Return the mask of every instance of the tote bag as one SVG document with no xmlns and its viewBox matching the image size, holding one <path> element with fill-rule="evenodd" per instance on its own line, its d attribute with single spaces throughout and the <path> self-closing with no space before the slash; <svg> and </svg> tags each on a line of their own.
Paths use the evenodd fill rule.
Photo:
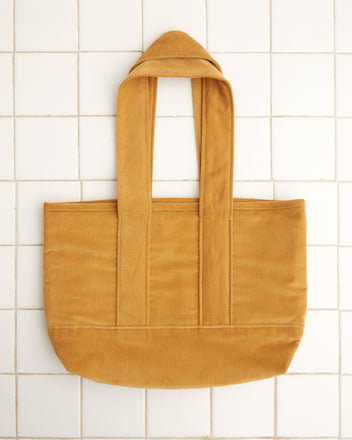
<svg viewBox="0 0 352 440">
<path fill-rule="evenodd" d="M 231 85 L 224 77 L 220 65 L 191 36 L 179 31 L 170 31 L 158 38 L 131 68 L 118 93 L 116 121 L 118 199 L 92 201 L 44 203 L 44 306 L 49 336 L 56 353 L 68 371 L 98 382 L 141 388 L 195 388 L 220 386 L 268 378 L 286 372 L 303 334 L 305 321 L 307 294 L 306 263 L 306 220 L 304 199 L 272 200 L 233 198 L 234 134 L 234 106 Z M 199 176 L 199 198 L 152 198 L 153 144 L 158 77 L 191 77 Z"/>
</svg>

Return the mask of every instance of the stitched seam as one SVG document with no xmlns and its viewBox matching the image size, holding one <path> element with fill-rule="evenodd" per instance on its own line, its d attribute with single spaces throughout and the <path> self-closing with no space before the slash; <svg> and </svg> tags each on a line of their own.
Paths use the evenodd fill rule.
<svg viewBox="0 0 352 440">
<path fill-rule="evenodd" d="M 122 235 L 122 218 L 120 218 L 118 224 L 118 241 L 117 250 L 118 254 L 117 269 L 117 274 L 116 274 L 118 282 L 117 287 L 118 285 L 117 294 L 117 309 L 116 313 L 117 325 L 119 325 L 120 321 L 120 303 L 121 281 L 121 267 L 122 261 L 121 257 Z"/>
<path fill-rule="evenodd" d="M 269 208 L 271 207 L 261 208 L 262 207 L 254 208 L 243 208 L 241 207 L 237 208 L 233 208 L 233 211 L 258 211 L 277 210 L 297 208 L 305 209 L 305 206 L 299 205 L 294 205 L 290 206 L 276 207 Z M 46 208 L 50 211 L 61 212 L 113 212 L 117 210 L 115 208 L 107 209 L 64 209 Z M 197 209 L 160 209 L 154 206 L 153 210 L 160 212 L 164 211 L 165 212 L 198 212 Z M 211 216 L 206 216 L 206 215 L 202 218 L 211 218 Z M 221 216 L 215 216 L 215 218 L 219 218 Z M 232 218 L 230 217 L 222 217 L 225 218 Z"/>
<path fill-rule="evenodd" d="M 127 325 L 118 326 L 98 325 L 76 325 L 72 324 L 64 325 L 52 325 L 48 326 L 49 329 L 70 328 L 78 328 L 100 329 L 129 330 L 136 329 L 140 330 L 145 329 L 198 329 L 209 329 L 232 328 L 284 328 L 299 327 L 303 327 L 306 325 L 303 323 L 293 323 L 291 324 L 251 324 L 211 325 L 183 325 L 176 326 L 160 325 L 152 325 L 148 326 L 146 325 L 142 325 L 138 326 L 134 325 L 127 326 Z"/>
</svg>

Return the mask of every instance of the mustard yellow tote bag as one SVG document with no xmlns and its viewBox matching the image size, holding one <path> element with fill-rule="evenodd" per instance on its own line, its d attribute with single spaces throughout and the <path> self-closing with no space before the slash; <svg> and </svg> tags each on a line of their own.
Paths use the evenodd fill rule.
<svg viewBox="0 0 352 440">
<path fill-rule="evenodd" d="M 68 371 L 98 382 L 141 388 L 192 388 L 220 386 L 268 378 L 286 372 L 303 335 L 307 297 L 306 256 L 306 220 L 304 199 L 272 200 L 233 198 L 234 134 L 234 106 L 231 85 L 224 77 L 220 66 L 203 47 L 184 32 L 172 31 L 164 34 L 152 44 L 131 68 L 118 93 L 116 121 L 118 200 L 44 203 L 44 303 L 48 333 L 56 353 Z M 191 77 L 199 171 L 200 198 L 152 198 L 153 143 L 158 77 Z"/>
</svg>

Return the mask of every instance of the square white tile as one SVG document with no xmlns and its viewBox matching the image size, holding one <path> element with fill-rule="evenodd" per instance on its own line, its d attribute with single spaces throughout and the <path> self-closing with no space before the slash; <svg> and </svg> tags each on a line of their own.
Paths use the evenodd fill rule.
<svg viewBox="0 0 352 440">
<path fill-rule="evenodd" d="M 205 2 L 201 0 L 194 0 L 190 2 L 186 0 L 179 0 L 176 2 L 172 0 L 144 0 L 143 5 L 143 29 L 144 47 L 145 49 L 156 39 L 165 32 L 173 30 L 179 30 L 188 33 L 191 37 L 195 39 L 202 45 L 206 46 L 206 17 Z"/>
<path fill-rule="evenodd" d="M 0 158 L 0 179 L 13 179 L 14 175 L 14 165 L 13 152 L 14 148 L 13 143 L 13 122 L 12 118 L 0 118 L 0 137 L 1 141 Z"/>
<path fill-rule="evenodd" d="M 272 7 L 272 43 L 273 51 L 290 52 L 324 52 L 333 51 L 333 29 L 334 7 L 333 0 L 273 0 Z"/>
<path fill-rule="evenodd" d="M 333 182 L 275 182 L 275 198 L 283 200 L 298 198 L 302 198 L 306 200 L 307 230 L 307 244 L 312 245 L 330 245 L 337 244 L 337 185 Z"/>
<path fill-rule="evenodd" d="M 16 49 L 23 51 L 72 51 L 77 50 L 77 2 L 69 0 L 52 0 L 48 1 L 44 0 L 16 0 L 15 4 L 16 22 L 16 36 Z"/>
<path fill-rule="evenodd" d="M 13 76 L 12 72 L 13 66 L 12 67 L 13 59 L 13 55 L 8 53 L 0 53 L 0 97 L 1 95 L 0 104 L 0 116 L 8 116 L 13 114 Z"/>
<path fill-rule="evenodd" d="M 288 372 L 309 373 L 338 373 L 339 344 L 338 311 L 307 311 L 306 322 L 303 338 L 295 354 L 292 362 L 289 368 Z"/>
<path fill-rule="evenodd" d="M 67 371 L 56 354 L 49 338 L 46 326 L 46 320 L 44 311 L 40 310 L 19 310 L 17 313 L 17 370 L 21 373 L 65 373 Z"/>
<path fill-rule="evenodd" d="M 127 2 L 123 0 L 80 0 L 79 5 L 80 35 L 80 50 L 142 50 L 141 3 L 139 0 L 131 0 Z"/>
<path fill-rule="evenodd" d="M 352 5 L 350 0 L 335 0 L 335 10 L 336 32 L 336 50 L 338 51 L 345 52 L 352 51 L 352 30 L 351 26 L 352 16 Z"/>
<path fill-rule="evenodd" d="M 234 179 L 253 180 L 269 180 L 271 177 L 271 163 L 270 140 L 270 122 L 268 118 L 240 118 L 235 120 L 235 137 L 234 160 Z"/>
<path fill-rule="evenodd" d="M 236 437 L 269 436 L 273 435 L 274 425 L 274 383 L 273 379 L 269 379 L 236 385 L 217 387 L 213 389 L 213 432 L 216 437 Z"/>
<path fill-rule="evenodd" d="M 12 246 L 0 246 L 0 287 L 1 285 L 0 294 L 0 308 L 13 308 L 15 303 L 14 299 L 15 271 L 15 248 Z"/>
<path fill-rule="evenodd" d="M 14 373 L 14 358 L 15 336 L 15 312 L 11 310 L 0 310 L 0 373 Z"/>
<path fill-rule="evenodd" d="M 113 117 L 82 117 L 80 120 L 80 174 L 82 179 L 116 179 L 116 126 L 116 119 Z"/>
<path fill-rule="evenodd" d="M 0 421 L 0 435 L 4 437 L 15 437 L 16 433 L 15 398 L 15 375 L 0 375 L 0 412 L 1 416 Z"/>
<path fill-rule="evenodd" d="M 43 308 L 43 246 L 17 246 L 17 306 L 20 308 Z"/>
<path fill-rule="evenodd" d="M 16 89 L 15 100 L 16 115 L 75 115 L 77 112 L 77 55 L 72 53 L 17 53 L 15 57 L 16 68 L 15 71 L 15 87 Z"/>
<path fill-rule="evenodd" d="M 9 245 L 14 244 L 15 240 L 15 183 L 11 182 L 0 182 L 0 204 L 1 208 L 0 223 L 0 245 Z"/>
<path fill-rule="evenodd" d="M 352 326 L 352 312 L 341 312 L 341 370 L 342 374 L 352 374 L 352 346 L 351 342 Z"/>
<path fill-rule="evenodd" d="M 80 201 L 80 182 L 58 182 L 18 182 L 18 240 L 19 244 L 43 244 L 43 204 L 45 201 L 50 202 Z"/>
<path fill-rule="evenodd" d="M 337 251 L 336 247 L 328 246 L 309 246 L 307 249 L 307 273 L 308 295 L 308 308 L 316 308 L 320 309 L 325 308 L 337 308 L 337 302 Z"/>
<path fill-rule="evenodd" d="M 171 197 L 199 197 L 199 181 L 156 181 L 158 182 L 153 181 L 152 188 L 152 197 L 156 198 Z"/>
<path fill-rule="evenodd" d="M 352 410 L 352 376 L 342 377 L 341 380 L 341 434 L 343 438 L 352 437 L 352 420 L 351 416 Z"/>
<path fill-rule="evenodd" d="M 190 78 L 159 77 L 158 79 L 156 111 L 156 116 L 193 116 L 192 84 Z"/>
<path fill-rule="evenodd" d="M 154 156 L 153 161 L 153 179 L 158 180 L 177 180 L 198 179 L 198 173 L 197 150 L 195 134 L 194 118 L 189 117 L 171 118 L 166 117 L 164 118 L 157 118 L 155 124 Z"/>
<path fill-rule="evenodd" d="M 273 174 L 274 179 L 293 180 L 309 180 L 334 179 L 335 171 L 334 124 L 333 118 L 274 118 L 272 124 Z"/>
<path fill-rule="evenodd" d="M 352 221 L 352 183 L 340 183 L 339 188 L 340 188 L 339 193 L 340 194 L 339 201 L 339 209 L 340 231 L 340 245 L 352 245 L 352 227 L 351 229 Z"/>
<path fill-rule="evenodd" d="M 270 48 L 270 12 L 268 0 L 247 0 L 244 2 L 240 0 L 208 0 L 208 41 L 209 49 L 213 51 L 236 51 L 240 52 L 255 51 L 268 51 Z"/>
<path fill-rule="evenodd" d="M 340 307 L 343 309 L 347 309 L 352 310 L 352 273 L 351 269 L 352 265 L 352 247 L 341 247 L 339 250 L 339 272 L 340 294 Z"/>
<path fill-rule="evenodd" d="M 210 392 L 206 387 L 201 389 L 167 390 L 156 389 L 148 390 L 147 420 L 148 432 L 148 436 L 155 437 L 188 437 L 205 436 L 209 435 L 210 425 Z"/>
<path fill-rule="evenodd" d="M 265 116 L 270 114 L 270 60 L 268 54 L 236 54 L 214 53 L 213 56 L 220 64 L 225 78 L 229 80 L 231 84 L 234 98 L 235 116 Z"/>
<path fill-rule="evenodd" d="M 13 50 L 13 0 L 2 0 L 0 4 L 0 51 L 9 51 Z"/>
<path fill-rule="evenodd" d="M 20 375 L 18 378 L 18 435 L 26 437 L 80 437 L 79 420 L 79 377 L 72 375 Z"/>
<path fill-rule="evenodd" d="M 278 378 L 277 399 L 278 397 L 277 410 L 277 434 L 281 437 L 326 437 L 338 435 L 338 376 L 324 375 L 309 376 L 299 375 L 287 375 Z"/>
<path fill-rule="evenodd" d="M 117 199 L 117 181 L 83 181 L 82 200 L 98 200 Z"/>
<path fill-rule="evenodd" d="M 145 393 L 144 389 L 124 387 L 99 383 L 85 379 L 83 381 L 83 402 L 82 413 L 83 435 L 88 436 L 104 436 L 108 437 L 137 436 L 144 436 L 145 402 Z"/>
<path fill-rule="evenodd" d="M 336 138 L 337 160 L 337 175 L 338 179 L 345 180 L 352 180 L 352 168 L 350 165 L 352 162 L 352 119 L 348 118 L 341 118 L 337 120 L 336 132 L 337 140 Z"/>
<path fill-rule="evenodd" d="M 120 53 L 81 53 L 79 56 L 79 65 L 80 86 L 79 90 L 80 96 L 80 115 L 115 115 L 118 90 L 120 83 L 124 80 L 127 75 L 129 70 L 137 60 L 141 54 L 138 52 Z"/>
<path fill-rule="evenodd" d="M 273 199 L 273 182 L 246 182 L 234 181 L 233 196 L 239 198 L 252 198 L 269 199 Z"/>
<path fill-rule="evenodd" d="M 334 70 L 333 55 L 325 54 L 274 54 L 272 57 L 272 105 L 273 115 L 333 115 L 334 109 Z"/>
<path fill-rule="evenodd" d="M 336 111 L 338 116 L 352 116 L 352 86 L 351 82 L 352 72 L 352 54 L 347 55 L 345 54 L 341 54 L 336 56 Z"/>
<path fill-rule="evenodd" d="M 74 118 L 17 118 L 16 127 L 16 177 L 23 180 L 27 179 L 40 180 L 53 180 L 78 179 L 78 157 L 77 134 L 77 120 Z"/>
</svg>

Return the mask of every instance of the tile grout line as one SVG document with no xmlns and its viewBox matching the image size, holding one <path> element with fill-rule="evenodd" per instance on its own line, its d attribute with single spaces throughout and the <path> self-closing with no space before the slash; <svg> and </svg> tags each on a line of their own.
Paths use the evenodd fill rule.
<svg viewBox="0 0 352 440">
<path fill-rule="evenodd" d="M 270 100 L 270 131 L 269 135 L 270 139 L 270 175 L 272 186 L 273 200 L 276 196 L 275 189 L 275 183 L 273 177 L 273 109 L 272 111 L 273 93 L 272 86 L 273 82 L 273 78 L 272 71 L 273 73 L 272 62 L 272 21 L 273 17 L 272 10 L 272 0 L 269 0 L 269 22 L 270 30 L 269 28 L 270 35 L 269 41 L 270 47 L 269 64 L 270 74 L 269 78 Z M 273 394 L 273 440 L 277 440 L 277 409 L 278 405 L 277 396 L 277 377 L 274 377 L 274 381 L 273 386 L 274 387 Z"/>
<path fill-rule="evenodd" d="M 235 119 L 268 119 L 272 117 L 274 119 L 284 119 L 282 118 L 292 119 L 352 119 L 352 115 L 336 115 L 332 114 L 328 115 L 318 114 L 311 115 L 303 114 L 273 114 L 255 115 L 245 114 L 235 115 Z M 69 114 L 65 115 L 53 114 L 37 114 L 28 115 L 20 114 L 15 116 L 18 119 L 30 118 L 45 119 L 53 118 L 57 119 L 66 118 L 77 118 L 77 114 Z M 175 115 L 171 114 L 167 115 L 162 115 L 158 114 L 160 115 L 156 115 L 156 119 L 160 119 L 164 118 L 168 119 L 175 118 L 179 118 L 183 119 L 190 118 L 194 118 L 194 115 L 185 114 Z M 117 114 L 80 114 L 80 118 L 115 118 Z M 14 116 L 11 114 L 0 115 L 0 119 L 8 119 Z"/>
<path fill-rule="evenodd" d="M 149 389 L 145 388 L 144 393 L 144 439 L 147 440 L 148 438 L 148 390 Z M 142 2 L 140 3 L 141 9 L 141 45 L 142 55 L 144 52 L 144 0 L 139 0 Z"/>
<path fill-rule="evenodd" d="M 239 183 L 270 183 L 274 182 L 279 183 L 314 183 L 312 184 L 321 183 L 336 183 L 336 179 L 272 179 L 235 179 L 232 181 Z M 79 179 L 78 178 L 74 179 L 16 179 L 17 182 L 29 183 L 42 182 L 42 183 L 49 182 L 79 182 L 80 180 L 83 182 L 116 182 L 116 178 L 112 179 L 100 178 L 83 178 Z M 198 179 L 186 178 L 188 179 L 153 179 L 153 182 L 160 182 L 158 183 L 167 182 L 181 183 L 190 182 L 198 182 Z M 14 179 L 0 179 L 0 183 L 9 182 L 14 182 Z M 351 183 L 352 179 L 348 180 L 339 180 L 340 183 Z M 234 198 L 245 198 L 243 197 L 234 196 Z M 264 198 L 259 200 L 265 200 Z M 326 244 L 320 244 L 323 246 Z M 158 197 L 152 197 L 155 198 L 160 198 Z M 347 245 L 341 245 L 344 246 L 349 246 Z M 111 200 L 113 197 L 110 197 Z"/>
<path fill-rule="evenodd" d="M 339 260 L 340 248 L 340 185 L 338 179 L 338 164 L 337 141 L 338 140 L 337 133 L 337 67 L 336 44 L 336 0 L 333 0 L 333 38 L 334 60 L 334 131 L 335 175 L 335 179 L 337 183 L 337 243 L 338 245 L 336 250 L 337 254 L 336 256 L 337 260 L 337 297 L 338 319 L 338 439 L 342 439 L 342 403 L 341 394 L 342 396 L 341 377 L 342 351 L 341 337 L 342 335 L 341 326 L 341 312 L 340 305 L 341 307 L 340 296 L 340 258 Z"/>
<path fill-rule="evenodd" d="M 76 19 L 77 35 L 77 43 L 76 66 L 76 76 L 77 98 L 77 113 L 76 117 L 77 123 L 76 130 L 77 128 L 77 167 L 79 186 L 80 201 L 83 201 L 83 183 L 81 179 L 81 171 L 80 167 L 81 163 L 80 154 L 80 14 L 79 16 L 80 8 L 80 0 L 76 0 L 77 20 Z M 83 404 L 83 380 L 81 376 L 79 376 L 79 436 L 81 440 L 82 440 L 83 436 L 83 416 L 82 412 Z"/>
<path fill-rule="evenodd" d="M 55 50 L 39 50 L 35 51 L 25 50 L 19 50 L 15 53 L 24 54 L 77 54 L 78 52 L 90 54 L 103 53 L 137 53 L 142 52 L 138 49 L 130 50 L 115 49 L 117 50 L 100 49 L 102 50 L 70 50 L 65 51 Z M 278 55 L 334 55 L 336 53 L 334 51 L 306 51 L 272 51 L 273 54 Z M 241 55 L 245 54 L 252 55 L 258 55 L 265 54 L 270 55 L 270 51 L 229 51 L 209 50 L 208 52 L 211 54 L 226 54 Z M 339 55 L 351 55 L 352 51 L 335 51 Z M 0 50 L 0 54 L 11 54 L 13 51 Z"/>
<path fill-rule="evenodd" d="M 153 436 L 148 439 L 163 440 L 167 439 L 178 440 L 208 440 L 210 437 L 202 436 L 186 436 L 178 437 L 180 436 L 165 437 Z M 255 440 L 259 439 L 266 440 L 271 440 L 274 438 L 267 436 L 258 436 L 254 438 L 253 436 L 244 436 L 236 437 L 231 436 L 227 437 L 214 437 L 214 440 Z M 138 439 L 142 440 L 145 438 L 142 436 L 122 436 L 124 437 L 118 436 L 111 437 L 107 436 L 84 436 L 85 439 L 102 439 L 115 440 L 119 439 L 122 440 L 128 440 L 126 439 L 134 440 Z M 42 440 L 79 440 L 79 437 L 49 437 L 39 437 Z M 286 437 L 280 436 L 276 439 L 285 440 L 307 440 L 307 437 Z M 336 440 L 336 436 L 335 438 L 323 436 L 316 437 L 308 437 L 309 440 Z M 38 437 L 24 436 L 21 436 L 21 439 L 38 440 Z M 9 436 L 2 436 L 1 439 L 13 440 L 13 437 Z M 344 438 L 344 440 L 349 440 L 350 438 L 349 436 L 348 438 Z"/>
<path fill-rule="evenodd" d="M 13 166 L 14 188 L 14 205 L 15 213 L 14 220 L 15 224 L 14 250 L 14 367 L 15 389 L 15 394 L 14 398 L 15 402 L 15 439 L 18 440 L 18 367 L 17 350 L 18 328 L 17 293 L 17 280 L 18 260 L 17 258 L 18 248 L 18 184 L 16 179 L 17 175 L 16 170 L 16 120 L 15 113 L 16 115 L 15 102 L 15 53 L 16 49 L 15 42 L 15 0 L 13 0 L 12 9 L 12 26 L 13 24 L 12 35 L 13 42 L 12 47 L 13 48 L 12 55 L 12 91 L 13 135 Z"/>
</svg>

